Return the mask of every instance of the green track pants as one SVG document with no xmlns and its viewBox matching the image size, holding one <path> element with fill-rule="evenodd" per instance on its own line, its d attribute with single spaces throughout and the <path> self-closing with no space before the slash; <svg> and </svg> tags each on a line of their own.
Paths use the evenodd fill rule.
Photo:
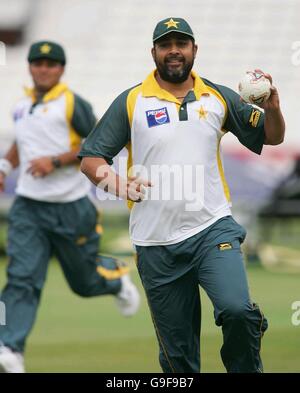
<svg viewBox="0 0 300 393">
<path fill-rule="evenodd" d="M 260 356 L 261 337 L 267 328 L 267 322 L 257 305 L 250 300 L 245 269 L 240 246 L 246 235 L 245 230 L 229 216 L 221 219 L 203 231 L 177 244 L 165 246 L 136 246 L 138 270 L 145 290 L 160 348 L 159 361 L 164 372 L 200 372 L 200 335 L 201 313 L 199 290 L 199 285 L 205 290 L 213 304 L 215 321 L 216 325 L 222 327 L 223 337 L 223 345 L 221 349 L 221 356 L 227 372 L 262 372 L 262 364 Z"/>
<path fill-rule="evenodd" d="M 8 248 L 7 252 L 9 259 L 7 274 L 7 283 L 1 294 L 0 300 L 6 305 L 6 326 L 0 326 L 0 342 L 14 350 L 20 352 L 24 351 L 26 339 L 34 323 L 51 256 L 55 256 L 59 261 L 66 279 L 70 287 L 76 294 L 86 297 L 110 294 L 116 294 L 120 289 L 120 278 L 122 271 L 114 258 L 98 255 L 100 236 L 96 229 L 97 221 L 97 210 L 87 197 L 68 203 L 55 203 L 41 202 L 22 197 L 17 197 L 12 207 L 9 215 Z"/>
</svg>

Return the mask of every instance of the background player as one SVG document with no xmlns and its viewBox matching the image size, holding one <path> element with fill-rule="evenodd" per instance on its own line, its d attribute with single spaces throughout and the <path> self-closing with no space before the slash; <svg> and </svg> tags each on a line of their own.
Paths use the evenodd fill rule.
<svg viewBox="0 0 300 393">
<path fill-rule="evenodd" d="M 30 48 L 28 56 L 30 74 L 35 88 L 26 90 L 26 96 L 19 102 L 14 110 L 16 140 L 4 158 L 0 160 L 0 190 L 4 189 L 5 178 L 14 167 L 21 167 L 16 191 L 17 195 L 9 215 L 8 248 L 9 263 L 7 271 L 8 280 L 0 298 L 6 307 L 6 326 L 0 326 L 0 370 L 7 372 L 24 372 L 23 355 L 26 339 L 34 323 L 46 275 L 50 256 L 55 255 L 72 290 L 80 296 L 88 297 L 108 294 L 115 295 L 121 313 L 126 316 L 134 315 L 139 306 L 139 294 L 128 274 L 128 267 L 114 259 L 98 255 L 100 235 L 97 230 L 97 210 L 89 198 L 90 185 L 79 170 L 77 156 L 82 139 L 86 137 L 94 125 L 96 120 L 89 103 L 69 89 L 67 85 L 60 82 L 66 62 L 65 52 L 59 44 L 47 41 L 35 42 Z"/>
</svg>

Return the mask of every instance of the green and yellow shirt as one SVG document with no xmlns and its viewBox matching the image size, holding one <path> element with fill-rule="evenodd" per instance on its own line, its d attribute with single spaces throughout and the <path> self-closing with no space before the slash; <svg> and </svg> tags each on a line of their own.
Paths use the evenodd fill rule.
<svg viewBox="0 0 300 393">
<path fill-rule="evenodd" d="M 26 96 L 19 101 L 13 111 L 15 135 L 20 161 L 20 173 L 17 185 L 16 194 L 36 200 L 51 202 L 70 202 L 86 196 L 90 189 L 90 183 L 80 171 L 78 165 L 64 166 L 41 178 L 35 178 L 28 171 L 31 160 L 47 156 L 56 156 L 80 147 L 82 139 L 86 137 L 97 122 L 89 103 L 73 92 L 64 83 L 59 83 L 43 96 L 41 100 L 37 101 L 33 90 L 26 88 Z"/>
<path fill-rule="evenodd" d="M 229 189 L 224 174 L 220 144 L 222 137 L 229 131 L 236 135 L 240 142 L 254 152 L 260 154 L 264 143 L 264 115 L 260 110 L 240 101 L 239 95 L 227 87 L 214 84 L 192 72 L 194 80 L 194 89 L 187 94 L 182 103 L 157 84 L 154 70 L 142 84 L 127 90 L 117 97 L 86 140 L 79 156 L 102 157 L 110 164 L 122 148 L 126 146 L 128 150 L 128 166 L 131 175 L 139 173 L 142 178 L 150 179 L 154 186 L 148 190 L 147 198 L 143 202 L 131 204 L 130 231 L 133 244 L 145 246 L 174 244 L 190 237 L 208 227 L 220 218 L 231 214 L 231 206 Z"/>
</svg>

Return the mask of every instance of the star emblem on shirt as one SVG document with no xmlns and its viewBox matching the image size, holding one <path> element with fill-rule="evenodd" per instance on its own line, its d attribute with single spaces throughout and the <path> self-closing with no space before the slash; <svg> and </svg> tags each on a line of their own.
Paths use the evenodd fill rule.
<svg viewBox="0 0 300 393">
<path fill-rule="evenodd" d="M 51 50 L 52 49 L 50 45 L 46 44 L 42 44 L 44 45 L 40 46 L 40 52 L 44 54 L 48 54 Z"/>
<path fill-rule="evenodd" d="M 200 119 L 204 118 L 206 120 L 207 119 L 207 115 L 208 113 L 203 106 L 202 104 L 199 109 L 197 111 L 199 115 L 199 119 Z"/>
<path fill-rule="evenodd" d="M 175 21 L 173 19 L 172 17 L 171 19 L 163 24 L 167 25 L 167 29 L 171 28 L 172 27 L 178 28 L 178 26 L 177 25 L 181 22 Z"/>
</svg>

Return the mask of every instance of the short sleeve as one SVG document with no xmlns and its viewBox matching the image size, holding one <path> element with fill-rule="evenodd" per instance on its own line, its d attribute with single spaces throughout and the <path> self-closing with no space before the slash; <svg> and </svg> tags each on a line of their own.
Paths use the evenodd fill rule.
<svg viewBox="0 0 300 393">
<path fill-rule="evenodd" d="M 83 144 L 82 148 L 78 156 L 79 158 L 86 157 L 103 157 L 111 166 L 113 162 L 113 159 L 127 144 L 130 140 L 130 127 L 127 109 L 127 98 L 130 88 L 117 97 L 93 129 Z"/>
<path fill-rule="evenodd" d="M 88 102 L 78 95 L 74 93 L 74 110 L 71 122 L 72 125 L 77 134 L 81 136 L 82 138 L 86 138 L 94 127 L 96 123 L 96 118 L 93 112 L 92 106 Z"/>
<path fill-rule="evenodd" d="M 262 150 L 265 141 L 264 120 L 264 114 L 262 110 L 249 104 L 242 102 L 239 95 L 231 89 L 223 86 L 219 86 L 221 93 L 227 104 L 228 113 L 223 128 L 227 131 L 232 132 L 244 146 L 255 153 L 260 154 Z"/>
</svg>

